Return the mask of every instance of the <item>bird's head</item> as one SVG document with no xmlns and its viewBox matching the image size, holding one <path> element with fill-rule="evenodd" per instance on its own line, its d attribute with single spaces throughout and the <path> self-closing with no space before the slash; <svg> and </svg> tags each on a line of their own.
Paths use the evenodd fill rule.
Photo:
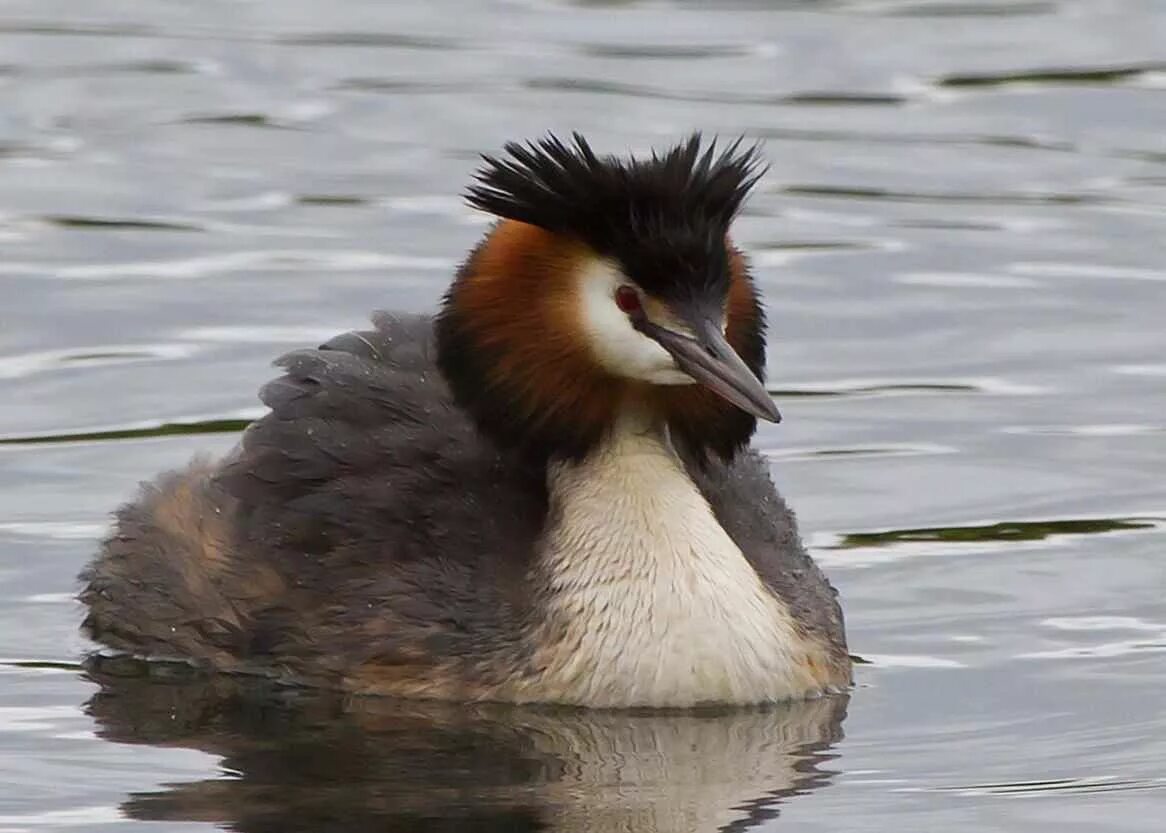
<svg viewBox="0 0 1166 833">
<path fill-rule="evenodd" d="M 624 409 L 635 408 L 650 415 L 691 451 L 730 457 L 751 438 L 758 417 L 777 422 L 781 417 L 764 387 L 764 315 L 743 255 L 732 245 L 728 227 L 762 171 L 755 148 L 703 146 L 699 134 L 667 152 L 639 160 L 597 156 L 578 133 L 570 145 L 551 136 L 537 143 L 507 145 L 504 158 L 487 157 L 467 195 L 470 204 L 501 218 L 466 261 L 448 293 L 437 326 L 439 363 L 457 401 L 495 442 L 544 456 L 581 457 L 593 448 Z"/>
</svg>

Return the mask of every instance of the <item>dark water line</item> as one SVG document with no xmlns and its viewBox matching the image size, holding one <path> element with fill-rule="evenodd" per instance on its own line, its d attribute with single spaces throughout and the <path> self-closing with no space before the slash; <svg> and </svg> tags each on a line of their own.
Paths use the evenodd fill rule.
<svg viewBox="0 0 1166 833">
<path fill-rule="evenodd" d="M 916 5 L 893 6 L 890 10 L 881 12 L 881 16 L 892 17 L 917 18 L 993 17 L 1015 17 L 1045 15 L 1056 12 L 1058 7 L 1057 3 L 1034 0 L 1034 2 L 1018 2 L 996 3 L 973 2 L 936 5 L 922 2 Z"/>
<path fill-rule="evenodd" d="M 14 668 L 33 670 L 56 670 L 74 672 L 80 672 L 84 670 L 84 665 L 74 662 L 39 660 L 12 660 L 8 661 L 0 662 L 0 666 Z"/>
<path fill-rule="evenodd" d="M 1166 63 L 1153 62 L 1120 66 L 1085 68 L 1071 67 L 1025 70 L 1006 73 L 977 73 L 955 74 L 942 77 L 935 83 L 939 86 L 950 88 L 977 88 L 996 87 L 1020 84 L 1040 84 L 1051 85 L 1084 84 L 1101 85 L 1114 84 L 1140 77 L 1150 73 L 1166 70 Z"/>
<path fill-rule="evenodd" d="M 778 106 L 898 106 L 909 101 L 907 97 L 891 93 L 827 92 L 806 92 L 772 96 L 737 93 L 721 90 L 700 92 L 662 89 L 627 83 L 575 77 L 538 77 L 525 80 L 524 85 L 528 89 L 568 93 L 587 93 L 652 99 L 666 101 L 679 101 L 699 103 L 728 103 Z"/>
<path fill-rule="evenodd" d="M 108 75 L 197 75 L 203 70 L 198 63 L 161 59 L 149 59 L 145 60 L 105 63 L 75 64 L 53 67 L 33 67 L 8 65 L 0 66 L 0 75 L 6 75 L 11 77 L 56 79 L 61 78 L 90 78 Z"/>
<path fill-rule="evenodd" d="M 1122 531 L 1161 529 L 1166 522 L 1166 518 L 1146 517 L 1104 519 L 1068 519 L 1041 521 L 1004 521 L 991 524 L 948 527 L 932 527 L 890 530 L 870 533 L 849 533 L 842 536 L 839 543 L 826 549 L 868 548 L 886 546 L 907 542 L 921 542 L 971 543 L 987 541 L 1023 541 L 1042 540 L 1052 537 L 1068 535 L 1099 534 Z"/>
<path fill-rule="evenodd" d="M 1076 152 L 1079 148 L 1068 140 L 1041 139 L 1019 135 L 991 134 L 950 135 L 917 133 L 864 133 L 859 131 L 780 127 L 763 127 L 749 130 L 749 135 L 771 140 L 844 142 L 866 144 L 958 146 L 981 146 L 1011 148 L 1047 152 Z"/>
<path fill-rule="evenodd" d="M 465 48 L 466 42 L 450 38 L 424 37 L 383 32 L 318 32 L 275 37 L 274 43 L 283 46 L 306 47 L 354 47 L 384 49 L 428 50 L 447 51 Z"/>
<path fill-rule="evenodd" d="M 878 200 L 893 202 L 993 204 L 1000 205 L 1085 205 L 1118 204 L 1120 200 L 1111 196 L 1103 197 L 1091 194 L 1069 193 L 1026 194 L 1022 193 L 961 193 L 897 191 L 883 188 L 862 186 L 841 186 L 810 184 L 794 184 L 781 187 L 780 192 L 787 195 L 809 197 Z"/>
<path fill-rule="evenodd" d="M 983 390 L 975 385 L 958 383 L 893 383 L 895 384 L 872 385 L 840 389 L 784 388 L 769 388 L 767 392 L 776 397 L 791 398 L 826 398 L 888 394 L 906 394 L 915 393 L 932 394 L 955 393 L 979 393 Z"/>
<path fill-rule="evenodd" d="M 173 436 L 230 433 L 240 432 L 250 424 L 251 420 L 226 418 L 189 422 L 167 422 L 144 427 L 34 435 L 0 437 L 0 446 L 30 446 L 69 443 L 113 441 L 132 439 Z"/>
<path fill-rule="evenodd" d="M 156 231 L 201 232 L 206 230 L 202 227 L 192 224 L 164 221 L 106 218 L 77 215 L 43 215 L 35 219 L 62 228 L 85 230 L 138 231 Z"/>
<path fill-rule="evenodd" d="M 181 124 L 227 126 L 256 128 L 278 130 L 301 130 L 298 126 L 276 119 L 261 113 L 227 113 L 223 114 L 199 114 L 183 117 L 177 121 Z"/>
<path fill-rule="evenodd" d="M 324 207 L 351 207 L 367 205 L 373 203 L 373 199 L 355 195 L 337 194 L 302 194 L 295 198 L 297 203 L 301 205 Z"/>
</svg>

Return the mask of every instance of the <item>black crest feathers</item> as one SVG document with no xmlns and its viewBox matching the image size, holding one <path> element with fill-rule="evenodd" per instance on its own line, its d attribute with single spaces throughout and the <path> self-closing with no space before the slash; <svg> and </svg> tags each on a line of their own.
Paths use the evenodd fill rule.
<svg viewBox="0 0 1166 833">
<path fill-rule="evenodd" d="M 723 236 L 748 193 L 765 171 L 755 144 L 745 147 L 739 138 L 718 152 L 716 139 L 705 144 L 699 132 L 669 151 L 638 160 L 596 155 L 584 137 L 576 132 L 568 144 L 551 134 L 537 142 L 506 144 L 504 157 L 487 156 L 465 197 L 472 206 L 501 217 L 581 238 L 601 253 L 614 254 L 632 238 L 644 239 L 664 229 L 679 227 Z"/>
</svg>

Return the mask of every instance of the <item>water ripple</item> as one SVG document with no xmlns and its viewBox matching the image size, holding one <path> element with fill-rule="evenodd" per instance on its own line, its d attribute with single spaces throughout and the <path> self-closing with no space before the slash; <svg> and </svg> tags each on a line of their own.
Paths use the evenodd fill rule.
<svg viewBox="0 0 1166 833">
<path fill-rule="evenodd" d="M 948 75 L 937 80 L 936 84 L 941 87 L 972 88 L 999 87 L 1017 85 L 1113 84 L 1129 81 L 1166 70 L 1166 63 L 1155 62 L 1151 63 L 1097 67 L 1071 67 L 1024 70 L 1000 73 L 973 73 Z"/>
<path fill-rule="evenodd" d="M 188 419 L 168 421 L 146 421 L 129 425 L 52 433 L 28 433 L 0 435 L 0 446 L 35 446 L 68 443 L 85 443 L 147 438 L 240 432 L 256 418 L 264 413 L 264 409 L 243 409 L 238 416 L 201 419 Z"/>
<path fill-rule="evenodd" d="M 864 663 L 885 668 L 943 669 L 956 669 L 968 667 L 963 663 L 953 659 L 925 655 L 903 654 L 873 654 L 867 653 L 863 655 Z"/>
<path fill-rule="evenodd" d="M 102 231 L 175 231 L 179 232 L 206 231 L 204 227 L 190 223 L 132 218 L 110 218 L 80 215 L 63 215 L 49 214 L 36 217 L 36 221 L 63 228 L 72 229 Z"/>
<path fill-rule="evenodd" d="M 1166 270 L 1161 269 L 1123 266 L 1100 263 L 1084 263 L 1080 262 L 1068 263 L 1051 261 L 1014 262 L 1007 267 L 1009 272 L 1020 275 L 1050 277 L 1094 279 L 1119 279 L 1141 281 L 1166 281 Z"/>
<path fill-rule="evenodd" d="M 64 36 L 107 37 L 121 38 L 132 37 L 162 37 L 163 33 L 154 27 L 137 24 L 111 23 L 107 24 L 95 23 L 65 23 L 29 21 L 25 22 L 0 22 L 0 34 Z"/>
<path fill-rule="evenodd" d="M 817 461 L 843 458 L 850 460 L 857 458 L 874 458 L 928 456 L 958 453 L 957 448 L 934 443 L 879 443 L 856 447 L 799 447 L 775 449 L 762 449 L 760 453 L 768 460 L 779 461 Z"/>
<path fill-rule="evenodd" d="M 98 538 L 107 528 L 104 523 L 94 523 L 63 521 L 13 521 L 9 522 L 0 522 L 0 532 L 20 537 L 45 538 L 55 540 L 88 540 Z"/>
<path fill-rule="evenodd" d="M 1157 634 L 1166 632 L 1166 623 L 1150 622 L 1136 617 L 1124 616 L 1078 616 L 1076 617 L 1054 617 L 1043 620 L 1040 625 L 1056 630 L 1073 632 L 1086 631 L 1090 632 L 1109 631 L 1128 631 L 1149 632 Z"/>
<path fill-rule="evenodd" d="M 1114 776 L 1084 776 L 1076 778 L 1067 778 L 976 784 L 964 786 L 934 787 L 908 787 L 895 790 L 899 792 L 930 792 L 964 796 L 1063 796 L 1069 794 L 1089 794 L 1166 788 L 1166 778 L 1126 779 Z"/>
<path fill-rule="evenodd" d="M 1166 363 L 1158 364 L 1136 364 L 1120 365 L 1112 368 L 1113 372 L 1124 375 L 1139 376 L 1162 377 L 1166 377 Z"/>
<path fill-rule="evenodd" d="M 89 367 L 122 364 L 141 361 L 172 360 L 188 358 L 197 352 L 197 346 L 183 344 L 168 343 L 162 344 L 105 345 L 57 350 L 40 351 L 0 357 L 0 379 L 15 379 L 45 372 L 65 369 L 78 365 Z"/>
<path fill-rule="evenodd" d="M 933 542 L 958 543 L 1035 541 L 1057 536 L 1093 534 L 1135 530 L 1160 530 L 1166 527 L 1166 517 L 1136 517 L 1126 518 L 1064 519 L 1041 521 L 1007 521 L 979 525 L 915 528 L 863 533 L 843 534 L 833 548 L 838 549 L 880 547 L 906 542 Z"/>
<path fill-rule="evenodd" d="M 298 204 L 311 206 L 328 207 L 352 207 L 369 205 L 375 201 L 371 198 L 347 194 L 302 194 L 296 196 L 295 200 Z"/>
<path fill-rule="evenodd" d="M 889 252 L 900 251 L 907 247 L 901 241 L 871 240 L 808 241 L 802 242 L 798 241 L 768 244 L 762 243 L 750 249 L 750 260 L 756 267 L 780 267 L 808 257 L 824 255 L 853 254 L 875 251 Z M 747 216 L 755 212 L 746 211 Z"/>
<path fill-rule="evenodd" d="M 622 59 L 681 59 L 688 60 L 733 57 L 738 57 L 751 54 L 754 50 L 747 44 L 742 43 L 730 44 L 618 44 L 598 43 L 580 45 L 577 49 L 580 54 L 592 57 Z"/>
<path fill-rule="evenodd" d="M 842 129 L 775 127 L 763 127 L 750 128 L 748 134 L 762 139 L 785 141 L 838 142 L 859 144 L 898 145 L 977 146 L 1008 148 L 1059 153 L 1078 151 L 1077 144 L 1064 139 L 1013 134 L 967 134 L 876 132 Z"/>
<path fill-rule="evenodd" d="M 0 274 L 32 274 L 68 280 L 114 280 L 132 278 L 148 278 L 193 279 L 207 276 L 243 272 L 270 271 L 321 271 L 414 270 L 448 271 L 456 267 L 456 261 L 444 258 L 398 255 L 379 252 L 346 250 L 254 250 L 170 260 L 70 265 L 48 265 L 40 263 L 9 263 L 0 267 Z"/>
<path fill-rule="evenodd" d="M 362 48 L 452 51 L 466 47 L 467 42 L 447 37 L 422 36 L 370 31 L 362 32 L 340 31 L 338 32 L 314 32 L 276 37 L 274 44 L 298 47 L 358 47 Z"/>
<path fill-rule="evenodd" d="M 1040 623 L 1043 627 L 1065 634 L 1130 633 L 1128 637 L 1095 644 L 1076 644 L 1065 647 L 1031 652 L 1020 655 L 1021 659 L 1079 659 L 1108 658 L 1141 654 L 1166 652 L 1166 623 L 1149 621 L 1129 616 L 1080 616 L 1076 617 L 1056 617 L 1045 619 Z"/>
<path fill-rule="evenodd" d="M 893 276 L 892 281 L 904 285 L 932 287 L 948 289 L 953 288 L 1020 289 L 1040 288 L 1042 284 L 1032 279 L 1016 276 L 932 271 L 930 272 L 908 272 Z"/>
<path fill-rule="evenodd" d="M 818 533 L 810 536 L 808 543 L 819 561 L 836 568 L 868 568 L 909 558 L 1004 551 L 1014 553 L 1024 549 L 1047 546 L 1054 540 L 1076 539 L 1099 534 L 1157 534 L 1166 529 L 1166 514 L 1153 514 L 1118 518 L 1088 518 L 989 522 L 980 524 L 910 528 L 854 533 Z"/>
<path fill-rule="evenodd" d="M 1005 426 L 999 429 L 1001 433 L 1019 435 L 1077 436 L 1082 437 L 1112 437 L 1139 436 L 1166 432 L 1166 425 L 1108 423 L 1105 424 Z"/>
<path fill-rule="evenodd" d="M 0 657 L 0 668 L 15 669 L 23 672 L 34 671 L 49 673 L 67 673 L 72 675 L 84 671 L 81 663 L 46 660 L 26 659 L 19 659 Z"/>
<path fill-rule="evenodd" d="M 842 199 L 879 200 L 893 202 L 900 202 L 972 204 L 987 203 L 1010 205 L 1079 205 L 1117 203 L 1119 199 L 1111 195 L 1065 192 L 986 192 L 982 193 L 964 192 L 932 192 L 897 190 L 887 188 L 849 185 L 803 184 L 790 184 L 779 189 L 782 193 L 793 196 Z"/>
<path fill-rule="evenodd" d="M 9 833 L 37 828 L 50 829 L 79 829 L 93 825 L 124 825 L 125 817 L 120 807 L 112 805 L 95 805 L 91 806 L 44 811 L 24 814 L 16 813 L 0 814 L 0 829 Z"/>
<path fill-rule="evenodd" d="M 245 112 L 241 113 L 220 113 L 196 114 L 183 117 L 177 121 L 182 124 L 227 126 L 277 130 L 299 130 L 304 129 L 299 125 L 261 113 Z"/>
<path fill-rule="evenodd" d="M 308 324 L 304 325 L 261 325 L 198 327 L 185 329 L 175 333 L 178 337 L 194 341 L 232 344 L 249 343 L 259 344 L 276 343 L 320 343 L 350 328 L 344 325 L 329 326 L 320 324 Z"/>
<path fill-rule="evenodd" d="M 426 94 L 436 93 L 451 94 L 481 94 L 498 91 L 498 85 L 481 80 L 469 78 L 443 81 L 437 81 L 413 77 L 392 78 L 356 76 L 340 79 L 330 88 L 337 91 L 346 91 L 397 94 L 415 93 Z"/>
<path fill-rule="evenodd" d="M 1049 0 L 980 0 L 976 2 L 920 2 L 913 0 L 902 2 L 889 2 L 878 0 L 872 3 L 868 1 L 856 3 L 855 9 L 889 17 L 1006 17 L 1054 14 L 1059 9 L 1058 4 Z"/>
<path fill-rule="evenodd" d="M 213 65 L 203 61 L 184 61 L 156 58 L 120 62 L 75 64 L 46 67 L 12 66 L 0 66 L 0 74 L 15 77 L 54 78 L 90 78 L 112 75 L 194 75 L 206 73 Z"/>
<path fill-rule="evenodd" d="M 810 91 L 778 95 L 751 94 L 724 90 L 696 91 L 657 87 L 631 83 L 576 77 L 537 77 L 525 80 L 522 85 L 533 90 L 573 93 L 586 93 L 700 103 L 730 103 L 763 105 L 818 106 L 898 106 L 909 101 L 906 96 L 893 93 L 872 93 L 841 91 Z"/>
<path fill-rule="evenodd" d="M 802 397 L 863 397 L 966 394 L 970 393 L 1003 396 L 1021 396 L 1045 394 L 1050 392 L 1049 388 L 1014 382 L 1000 378 L 980 377 L 982 378 L 941 380 L 869 378 L 844 379 L 829 381 L 805 383 L 781 388 L 772 387 L 767 390 L 775 397 L 797 398 Z"/>
</svg>

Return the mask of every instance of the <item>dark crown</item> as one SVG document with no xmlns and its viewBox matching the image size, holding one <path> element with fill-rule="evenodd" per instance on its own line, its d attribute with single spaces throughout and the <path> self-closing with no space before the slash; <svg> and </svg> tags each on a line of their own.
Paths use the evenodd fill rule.
<svg viewBox="0 0 1166 833">
<path fill-rule="evenodd" d="M 748 193 L 765 171 L 755 145 L 744 147 L 740 138 L 718 153 L 716 139 L 703 146 L 699 132 L 662 155 L 654 152 L 647 159 L 622 159 L 611 156 L 597 156 L 583 137 L 575 132 L 569 145 L 552 134 L 537 142 L 506 144 L 504 157 L 483 156 L 484 162 L 466 196 L 470 204 L 495 215 L 580 238 L 601 254 L 618 257 L 657 242 L 674 250 L 684 242 L 703 248 L 722 246 L 729 226 Z"/>
</svg>

